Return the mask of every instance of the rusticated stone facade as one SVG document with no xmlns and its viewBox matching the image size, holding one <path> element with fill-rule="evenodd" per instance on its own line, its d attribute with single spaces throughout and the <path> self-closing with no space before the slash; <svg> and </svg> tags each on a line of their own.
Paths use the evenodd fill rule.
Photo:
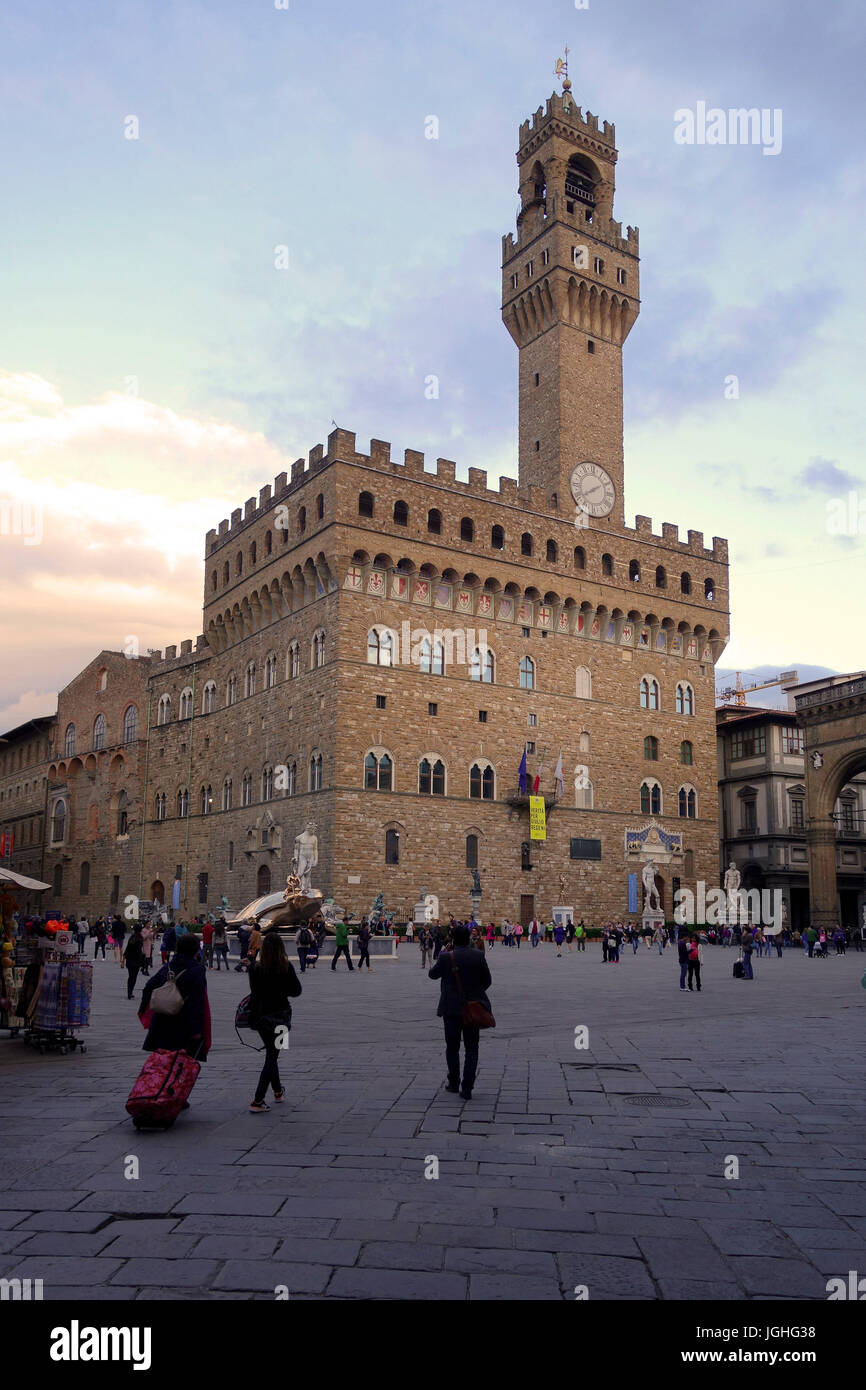
<svg viewBox="0 0 866 1390">
<path fill-rule="evenodd" d="M 312 820 L 320 839 L 314 883 L 348 909 L 366 913 L 381 890 L 388 911 L 408 915 L 422 888 L 438 897 L 440 912 L 467 916 L 476 864 L 482 916 L 546 916 L 558 904 L 592 921 L 629 912 L 629 875 L 640 875 L 645 833 L 663 847 L 660 887 L 669 912 L 675 883 L 716 882 L 718 856 L 714 666 L 728 637 L 727 545 L 665 522 L 657 535 L 649 518 L 623 523 L 621 348 L 637 313 L 637 232 L 612 222 L 614 131 L 558 96 L 520 130 L 521 212 L 517 238 L 504 241 L 503 316 L 520 349 L 520 481 L 503 476 L 497 490 L 476 467 L 458 482 L 455 463 L 410 451 L 398 462 L 382 440 L 359 452 L 353 433 L 340 428 L 206 536 L 202 637 L 134 664 L 148 738 L 132 759 L 120 749 L 132 816 L 129 848 L 106 842 L 99 890 L 167 899 L 178 875 L 185 912 L 217 907 L 224 893 L 234 909 L 286 880 L 295 836 Z M 539 770 L 548 805 L 546 841 L 530 843 L 526 798 L 518 795 L 518 767 L 526 745 L 530 782 Z M 111 759 L 100 791 L 109 808 L 122 780 Z M 592 253 L 588 271 L 572 258 L 577 230 Z M 73 707 L 64 691 L 58 738 Z M 563 788 L 553 785 L 561 752 Z"/>
</svg>

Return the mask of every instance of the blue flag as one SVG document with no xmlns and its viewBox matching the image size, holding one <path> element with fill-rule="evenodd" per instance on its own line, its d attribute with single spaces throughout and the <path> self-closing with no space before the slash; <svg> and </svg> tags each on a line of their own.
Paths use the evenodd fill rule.
<svg viewBox="0 0 866 1390">
<path fill-rule="evenodd" d="M 519 769 L 519 794 L 522 796 L 526 795 L 527 789 L 527 763 L 526 750 L 525 746 Z"/>
</svg>

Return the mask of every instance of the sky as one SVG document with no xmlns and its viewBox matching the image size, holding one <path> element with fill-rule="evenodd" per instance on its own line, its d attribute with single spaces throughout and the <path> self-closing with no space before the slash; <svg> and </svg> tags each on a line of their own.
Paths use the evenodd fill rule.
<svg viewBox="0 0 866 1390">
<path fill-rule="evenodd" d="M 518 353 L 499 318 L 501 235 L 515 228 L 518 126 L 557 88 L 553 66 L 567 42 L 575 101 L 616 126 L 619 155 L 614 216 L 640 228 L 642 309 L 624 350 L 626 521 L 640 514 L 730 540 L 732 617 L 724 667 L 861 669 L 866 505 L 863 414 L 864 284 L 862 250 L 866 210 L 862 84 L 866 20 L 858 1 L 744 0 L 647 5 L 644 0 L 559 0 L 352 4 L 331 0 L 210 0 L 206 3 L 55 3 L 46 11 L 1 3 L 0 116 L 4 193 L 0 227 L 0 550 L 6 582 L 1 615 L 0 729 L 55 708 L 55 694 L 102 648 L 161 648 L 200 631 L 204 534 L 339 425 L 356 432 L 360 450 L 374 437 L 457 461 L 459 478 L 472 466 L 516 476 Z M 760 145 L 677 143 L 675 114 L 699 106 L 781 111 L 781 149 L 766 155 Z M 424 394 L 429 374 L 439 377 L 438 400 Z"/>
</svg>

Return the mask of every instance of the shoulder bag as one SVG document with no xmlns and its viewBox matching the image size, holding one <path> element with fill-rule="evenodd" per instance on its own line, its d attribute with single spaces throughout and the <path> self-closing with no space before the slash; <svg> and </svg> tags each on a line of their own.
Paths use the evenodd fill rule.
<svg viewBox="0 0 866 1390">
<path fill-rule="evenodd" d="M 452 953 L 451 958 L 451 966 L 457 986 L 462 1006 L 462 1021 L 464 1026 L 482 1029 L 496 1027 L 495 1019 L 490 1011 L 479 1001 L 470 1001 L 466 999 L 455 957 Z"/>
<path fill-rule="evenodd" d="M 152 991 L 149 1001 L 149 1008 L 154 1014 L 177 1015 L 184 1006 L 185 1000 L 178 987 L 175 974 L 169 973 L 165 983 Z"/>
</svg>

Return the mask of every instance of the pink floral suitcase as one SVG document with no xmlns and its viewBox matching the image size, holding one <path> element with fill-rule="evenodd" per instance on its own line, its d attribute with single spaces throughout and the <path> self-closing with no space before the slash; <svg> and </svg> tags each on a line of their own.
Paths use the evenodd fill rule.
<svg viewBox="0 0 866 1390">
<path fill-rule="evenodd" d="M 200 1063 L 186 1052 L 157 1049 L 149 1055 L 130 1093 L 125 1106 L 137 1129 L 154 1128 L 168 1129 L 174 1122 L 191 1092 L 200 1071 Z"/>
</svg>

